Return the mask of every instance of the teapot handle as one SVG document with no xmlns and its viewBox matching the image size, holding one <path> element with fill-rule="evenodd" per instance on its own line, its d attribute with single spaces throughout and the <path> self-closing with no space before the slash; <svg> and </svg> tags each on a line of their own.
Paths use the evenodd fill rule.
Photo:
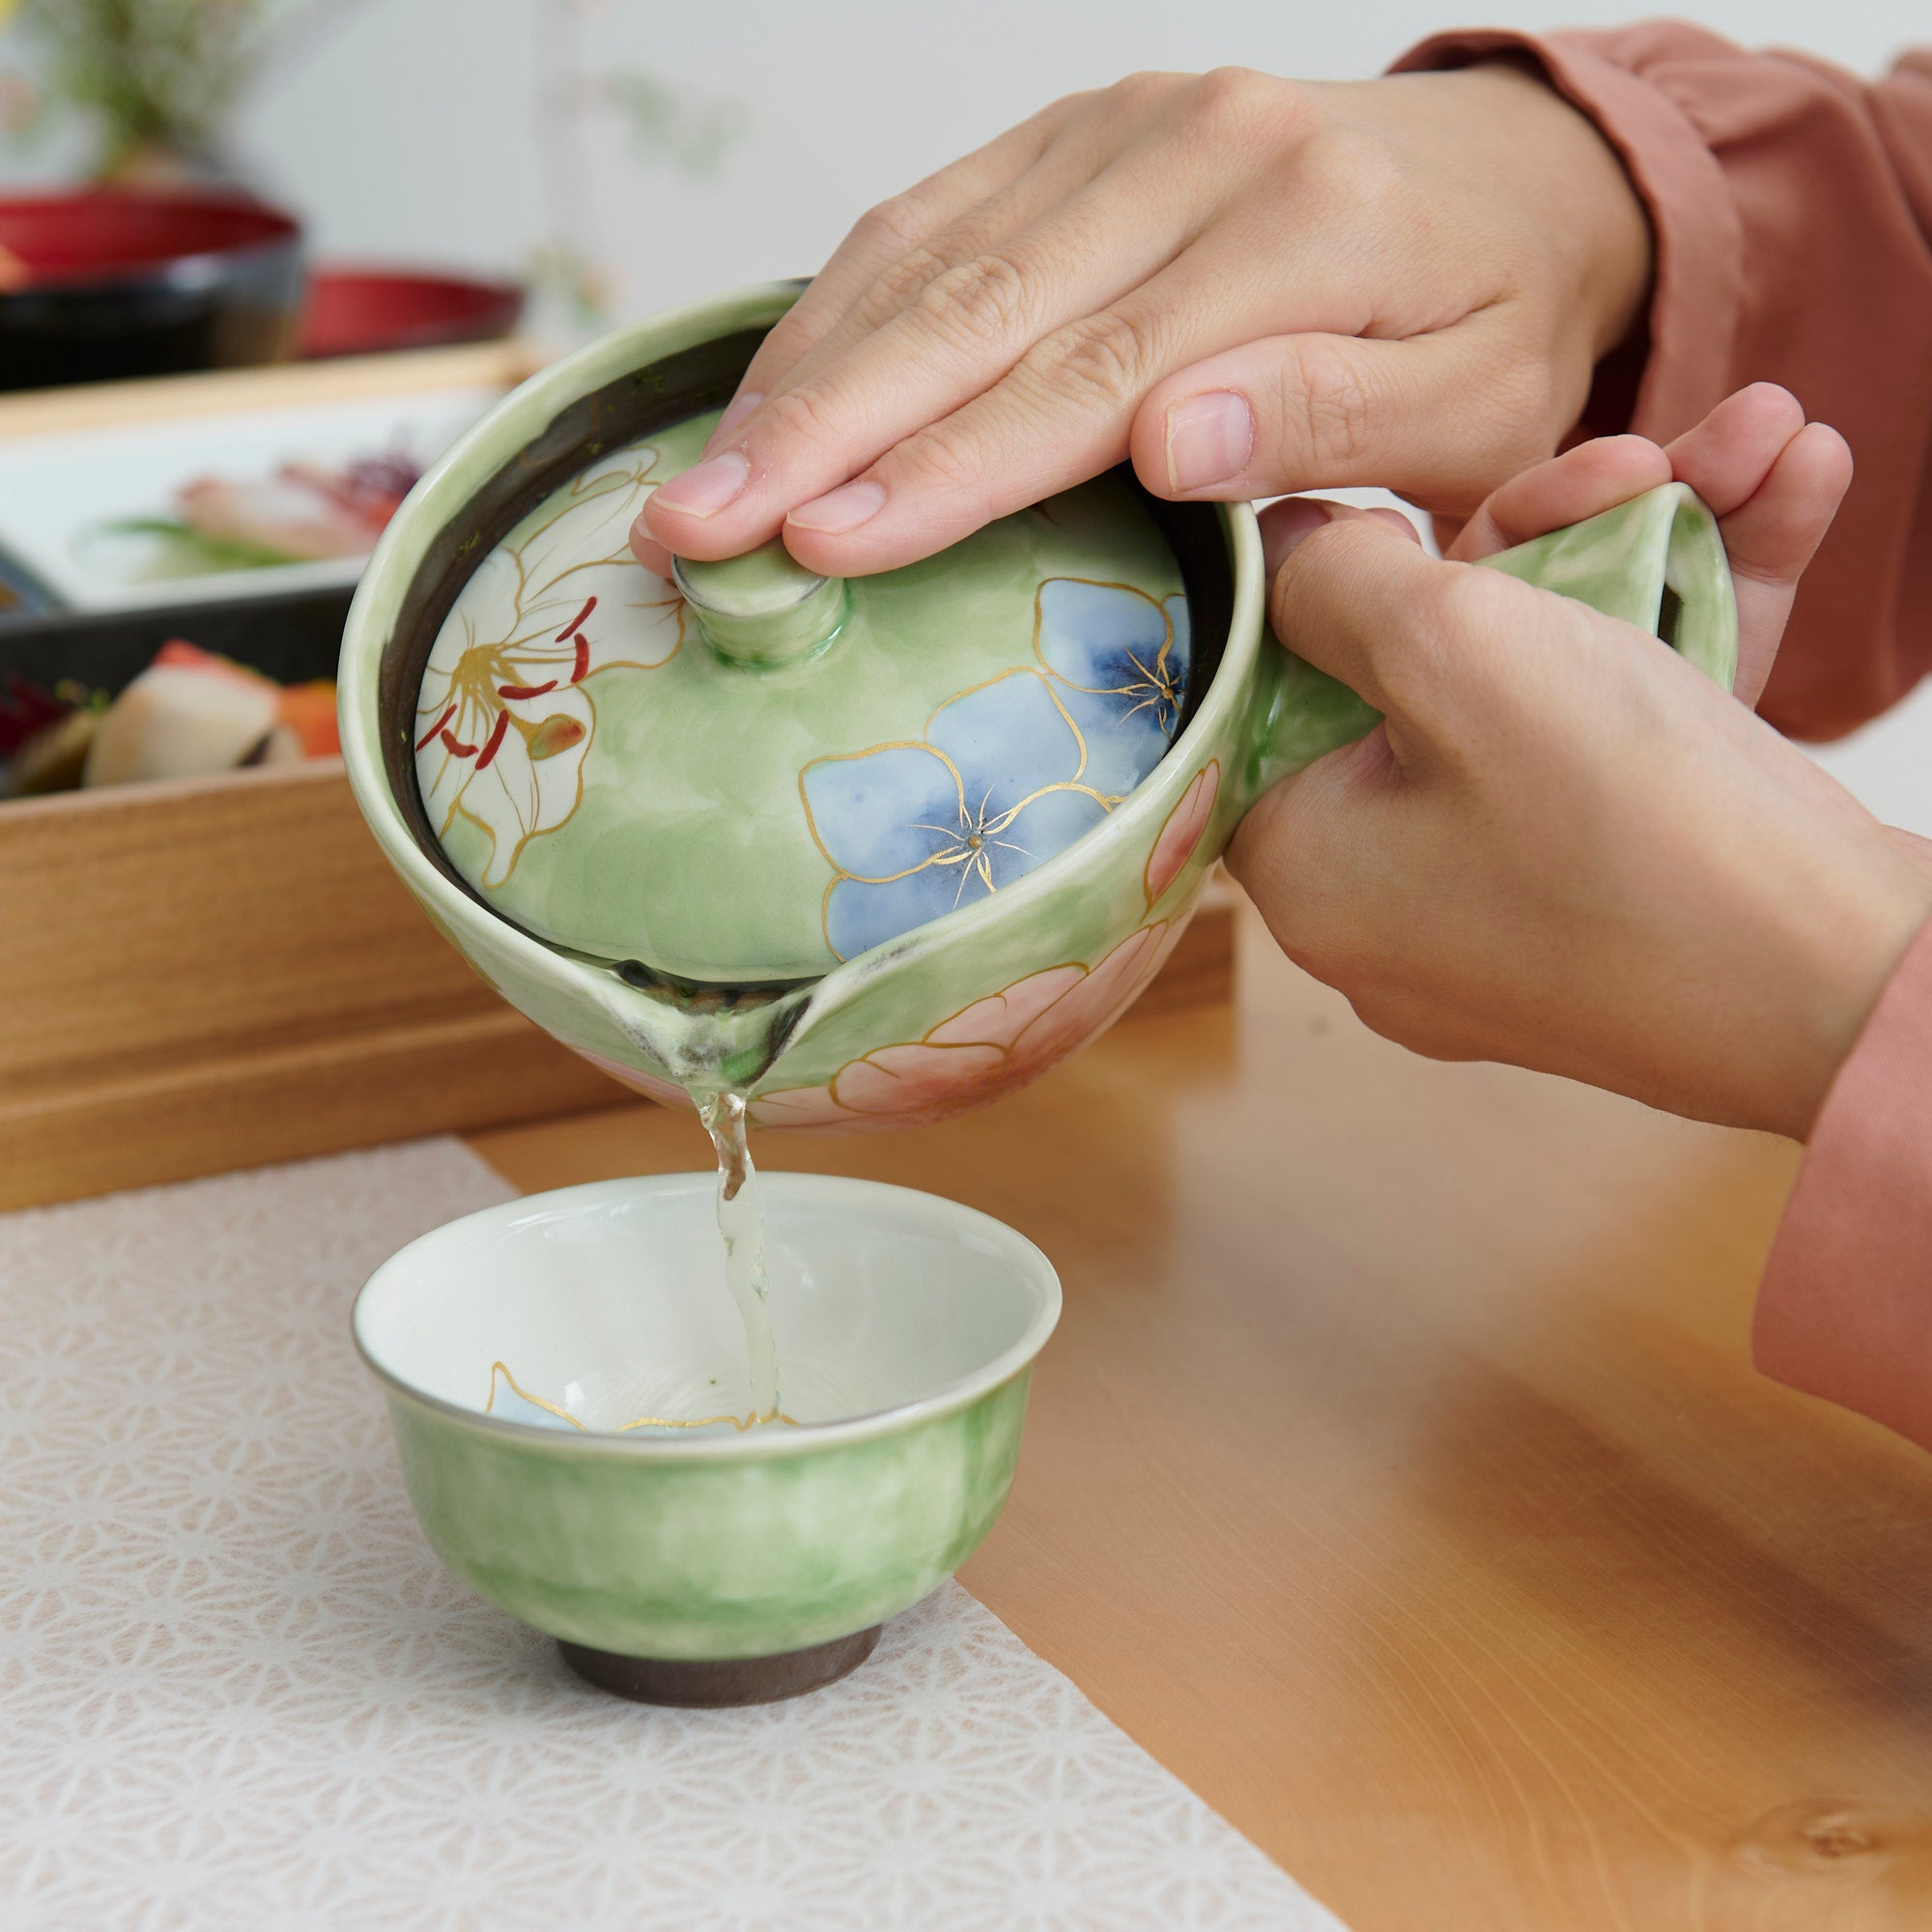
<svg viewBox="0 0 1932 1932">
<path fill-rule="evenodd" d="M 1734 684 L 1738 642 L 1736 605 L 1728 563 L 1715 516 L 1687 485 L 1671 482 L 1587 520 L 1481 560 L 1487 566 L 1571 597 L 1664 639 L 1692 665 L 1728 690 Z M 1264 721 L 1250 796 L 1258 797 L 1281 779 L 1371 730 L 1380 715 L 1351 692 L 1280 644 L 1268 634 L 1263 642 Z"/>
</svg>

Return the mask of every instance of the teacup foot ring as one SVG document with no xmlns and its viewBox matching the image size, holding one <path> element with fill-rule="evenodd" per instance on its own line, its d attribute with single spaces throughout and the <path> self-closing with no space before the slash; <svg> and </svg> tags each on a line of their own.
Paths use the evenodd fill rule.
<svg viewBox="0 0 1932 1932">
<path fill-rule="evenodd" d="M 691 1708 L 725 1708 L 780 1701 L 820 1690 L 852 1672 L 870 1655 L 880 1637 L 880 1625 L 846 1636 L 792 1652 L 763 1657 L 717 1660 L 663 1660 L 610 1653 L 558 1639 L 558 1648 L 566 1663 L 581 1676 L 602 1690 L 635 1701 Z"/>
</svg>

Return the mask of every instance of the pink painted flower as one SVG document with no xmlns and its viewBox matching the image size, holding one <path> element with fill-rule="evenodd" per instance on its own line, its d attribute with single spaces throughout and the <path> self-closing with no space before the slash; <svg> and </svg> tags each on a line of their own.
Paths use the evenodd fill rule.
<svg viewBox="0 0 1932 1932">
<path fill-rule="evenodd" d="M 933 1122 L 963 1114 L 1036 1078 L 1104 1030 L 1122 1012 L 1157 971 L 1179 930 L 1162 922 L 1137 930 L 1091 969 L 1075 962 L 1044 969 L 971 1005 L 934 1028 L 920 1040 L 887 1045 L 848 1062 L 825 1087 L 782 1090 L 755 1097 L 751 1116 L 759 1126 L 850 1130 Z"/>
<path fill-rule="evenodd" d="M 1199 773 L 1169 814 L 1150 855 L 1143 883 L 1150 909 L 1171 886 L 1198 845 L 1213 813 L 1220 774 L 1218 760 L 1213 760 Z"/>
</svg>

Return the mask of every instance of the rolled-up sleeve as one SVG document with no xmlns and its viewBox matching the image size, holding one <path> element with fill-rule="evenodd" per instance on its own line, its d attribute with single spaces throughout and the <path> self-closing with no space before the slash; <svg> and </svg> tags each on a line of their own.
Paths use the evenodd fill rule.
<svg viewBox="0 0 1932 1932">
<path fill-rule="evenodd" d="M 1592 432 L 1628 428 L 1663 441 L 1687 429 L 1727 393 L 1757 380 L 1781 384 L 1851 442 L 1858 473 L 1843 512 L 1805 578 L 1782 651 L 1759 708 L 1780 729 L 1822 738 L 1848 731 L 1898 699 L 1932 665 L 1932 54 L 1913 54 L 1874 85 L 1802 54 L 1751 52 L 1687 23 L 1655 20 L 1620 30 L 1533 37 L 1506 32 L 1455 33 L 1425 42 L 1396 65 L 1403 71 L 1509 57 L 1538 64 L 1550 84 L 1594 120 L 1620 156 L 1650 215 L 1656 245 L 1655 277 L 1639 373 L 1615 420 L 1592 419 Z"/>
<path fill-rule="evenodd" d="M 1887 708 L 1932 668 L 1932 53 L 1914 53 L 1874 85 L 1799 53 L 1747 51 L 1696 26 L 1655 21 L 1603 33 L 1459 33 L 1431 40 L 1405 56 L 1398 70 L 1436 69 L 1501 57 L 1529 62 L 1597 126 L 1618 154 L 1649 213 L 1655 243 L 1654 284 L 1644 330 L 1605 368 L 1581 433 L 1632 430 L 1662 441 L 1689 428 L 1725 395 L 1756 380 L 1779 383 L 1850 441 L 1858 471 L 1844 509 L 1805 578 L 1761 712 L 1794 735 L 1836 736 Z M 1775 1378 L 1867 1414 L 1932 1449 L 1932 925 L 1927 925 L 1893 976 L 1823 1106 L 1767 1266 L 1754 1321 L 1754 1358 Z"/>
</svg>

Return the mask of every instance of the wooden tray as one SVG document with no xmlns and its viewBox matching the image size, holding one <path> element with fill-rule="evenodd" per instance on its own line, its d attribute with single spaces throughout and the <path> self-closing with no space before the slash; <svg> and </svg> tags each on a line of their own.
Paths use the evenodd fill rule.
<svg viewBox="0 0 1932 1932">
<path fill-rule="evenodd" d="M 245 772 L 214 780 L 117 788 L 0 805 L 0 904 L 8 913 L 0 986 L 0 1209 L 440 1131 L 462 1130 L 611 1103 L 619 1092 L 606 1076 L 552 1041 L 484 985 L 421 915 L 385 863 L 358 814 L 338 760 L 289 770 Z M 1233 931 L 1230 899 L 1220 895 L 1205 907 L 1137 1011 L 1224 1000 L 1232 989 Z"/>
<path fill-rule="evenodd" d="M 125 787 L 0 805 L 0 901 L 8 911 L 0 983 L 0 1208 L 463 1126 L 518 1120 L 610 1099 L 611 1083 L 504 1006 L 428 924 L 387 867 L 357 812 L 337 760 L 291 770 L 248 772 L 210 781 Z"/>
<path fill-rule="evenodd" d="M 339 760 L 190 781 L 132 786 L 0 805 L 0 1209 L 434 1132 L 478 1128 L 611 1102 L 621 1090 L 521 1017 L 479 980 L 421 915 L 384 862 L 355 809 Z M 536 361 L 527 345 L 502 345 L 26 396 L 0 402 L 0 436 L 157 417 L 172 409 L 268 408 L 323 395 L 359 395 L 527 373 Z M 1227 998 L 1232 985 L 1234 921 L 1224 894 L 1206 907 L 1141 1004 L 1145 1011 Z M 219 646 L 247 659 L 246 640 L 224 636 Z"/>
</svg>

